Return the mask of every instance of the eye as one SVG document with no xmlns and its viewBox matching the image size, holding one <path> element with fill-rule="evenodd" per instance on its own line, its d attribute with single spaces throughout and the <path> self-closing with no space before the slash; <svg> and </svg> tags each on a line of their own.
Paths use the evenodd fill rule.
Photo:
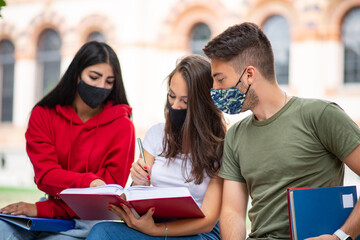
<svg viewBox="0 0 360 240">
<path fill-rule="evenodd" d="M 110 85 L 113 85 L 114 83 L 114 81 L 111 81 L 107 80 L 106 83 Z"/>
<path fill-rule="evenodd" d="M 184 104 L 188 104 L 188 101 L 184 99 L 182 100 Z"/>
<path fill-rule="evenodd" d="M 176 99 L 176 96 L 170 93 L 168 93 L 168 95 L 169 97 L 174 99 L 175 97 Z"/>
<path fill-rule="evenodd" d="M 218 83 L 220 83 L 225 79 L 223 78 L 220 79 L 216 81 L 220 82 Z"/>
<path fill-rule="evenodd" d="M 97 80 L 98 78 L 99 77 L 92 76 L 88 76 L 93 80 Z"/>
</svg>

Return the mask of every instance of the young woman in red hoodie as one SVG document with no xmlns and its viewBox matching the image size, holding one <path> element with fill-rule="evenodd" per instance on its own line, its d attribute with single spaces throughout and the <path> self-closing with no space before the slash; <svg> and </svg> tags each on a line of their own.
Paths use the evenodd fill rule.
<svg viewBox="0 0 360 240">
<path fill-rule="evenodd" d="M 1 209 L 3 213 L 51 218 L 63 218 L 70 219 L 78 216 L 61 200 L 57 197 L 58 193 L 67 188 L 80 188 L 93 187 L 113 183 L 125 186 L 134 157 L 135 139 L 134 127 L 130 117 L 132 110 L 128 103 L 122 77 L 119 61 L 115 52 L 106 43 L 88 42 L 77 53 L 65 73 L 56 87 L 35 105 L 32 111 L 26 133 L 26 150 L 34 168 L 35 176 L 34 180 L 38 187 L 48 195 L 48 199 L 35 204 L 22 202 L 11 204 Z M 0 232 L 13 232 L 8 229 L 2 231 L 5 222 L 0 221 Z M 45 233 L 34 233 L 34 238 L 39 238 Z M 12 228 L 19 234 L 20 229 L 13 226 L 5 226 Z M 30 237 L 28 231 L 26 235 Z"/>
</svg>

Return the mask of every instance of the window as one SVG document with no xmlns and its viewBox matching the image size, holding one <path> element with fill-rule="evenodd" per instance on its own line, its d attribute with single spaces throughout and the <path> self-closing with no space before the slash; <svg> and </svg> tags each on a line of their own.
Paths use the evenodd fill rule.
<svg viewBox="0 0 360 240">
<path fill-rule="evenodd" d="M 60 56 L 61 40 L 59 34 L 55 30 L 51 29 L 45 29 L 41 34 L 38 41 L 37 58 L 38 71 L 38 75 L 40 80 L 40 91 L 39 95 L 43 96 L 48 93 L 51 89 L 55 87 L 55 86 L 59 80 L 60 75 L 61 55 Z"/>
<path fill-rule="evenodd" d="M 13 107 L 14 85 L 14 66 L 15 62 L 14 55 L 14 45 L 8 40 L 2 40 L 0 43 L 0 108 L 1 122 L 11 122 L 13 119 Z"/>
<path fill-rule="evenodd" d="M 344 83 L 360 83 L 360 23 L 359 25 L 360 19 L 360 8 L 353 9 L 345 16 L 342 27 L 342 39 L 344 46 Z"/>
<path fill-rule="evenodd" d="M 94 41 L 102 42 L 106 42 L 106 38 L 105 37 L 101 32 L 95 31 L 93 32 L 92 32 L 88 35 L 87 42 Z"/>
<path fill-rule="evenodd" d="M 275 65 L 276 77 L 279 84 L 288 84 L 289 80 L 289 53 L 290 43 L 289 26 L 287 20 L 283 17 L 278 15 L 274 15 L 267 19 L 263 26 L 263 31 L 267 36 L 271 43 L 273 49 L 275 61 Z"/>
<path fill-rule="evenodd" d="M 210 40 L 211 34 L 210 28 L 205 24 L 203 23 L 198 23 L 200 24 L 196 24 L 192 30 L 191 35 L 191 49 L 192 53 L 197 54 L 203 55 L 204 57 L 204 54 L 202 50 L 203 48 L 207 43 Z"/>
</svg>

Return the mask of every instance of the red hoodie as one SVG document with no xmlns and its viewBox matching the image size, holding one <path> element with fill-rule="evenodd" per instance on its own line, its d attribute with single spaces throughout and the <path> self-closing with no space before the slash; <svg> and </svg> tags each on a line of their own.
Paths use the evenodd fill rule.
<svg viewBox="0 0 360 240">
<path fill-rule="evenodd" d="M 79 117 L 71 106 L 63 106 L 57 105 L 55 109 L 37 106 L 33 109 L 26 134 L 26 149 L 34 168 L 35 175 L 34 179 L 39 189 L 54 197 L 65 188 L 87 188 L 94 179 L 101 179 L 108 184 L 117 184 L 125 186 L 130 170 L 131 165 L 134 160 L 135 144 L 135 132 L 133 124 L 129 117 L 132 110 L 128 105 L 114 105 L 109 101 L 101 112 L 84 123 Z M 59 218 L 73 218 L 77 216 L 65 203 L 58 199 L 51 199 L 36 203 L 38 217 Z"/>
</svg>

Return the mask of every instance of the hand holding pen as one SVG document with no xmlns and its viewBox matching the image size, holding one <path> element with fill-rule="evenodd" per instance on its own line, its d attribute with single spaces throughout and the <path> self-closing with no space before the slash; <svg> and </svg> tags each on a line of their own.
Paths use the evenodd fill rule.
<svg viewBox="0 0 360 240">
<path fill-rule="evenodd" d="M 141 140 L 140 138 L 137 138 L 137 142 L 139 147 L 140 153 L 141 158 L 140 158 L 135 162 L 133 163 L 131 168 L 130 171 L 132 180 L 134 185 L 150 185 L 149 166 L 147 166 L 144 154 L 144 152 Z"/>
</svg>

